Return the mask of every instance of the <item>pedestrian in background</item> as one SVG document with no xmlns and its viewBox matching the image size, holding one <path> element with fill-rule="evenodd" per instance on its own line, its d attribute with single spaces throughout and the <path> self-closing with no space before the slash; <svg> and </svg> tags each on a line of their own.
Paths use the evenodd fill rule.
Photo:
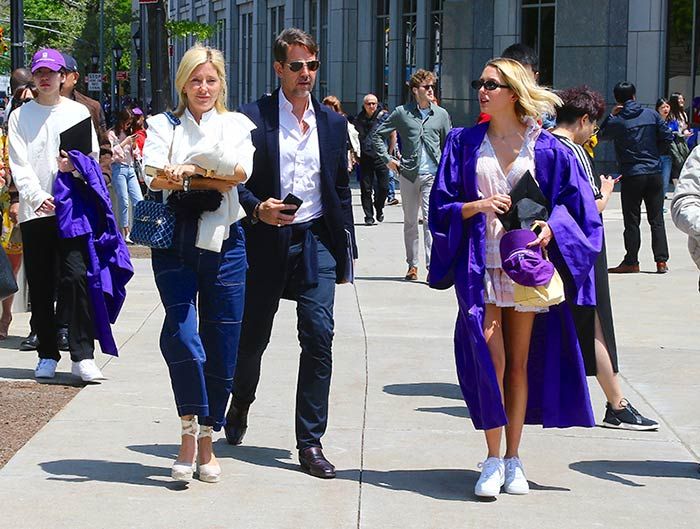
<svg viewBox="0 0 700 529">
<path fill-rule="evenodd" d="M 135 166 L 141 156 L 142 151 L 145 140 L 143 114 L 138 115 L 128 108 L 124 108 L 119 113 L 115 127 L 108 132 L 108 137 L 111 145 L 112 155 L 112 184 L 117 196 L 119 208 L 119 220 L 123 235 L 126 241 L 130 243 L 129 232 L 130 208 L 143 199 L 140 184 L 137 177 Z"/>
<path fill-rule="evenodd" d="M 672 165 L 672 157 L 667 153 L 667 149 L 660 149 L 660 154 L 661 172 L 663 183 L 663 188 L 664 198 L 665 198 L 671 181 Z M 677 131 L 677 123 L 670 118 L 670 105 L 667 99 L 662 97 L 657 100 L 655 107 L 655 109 L 663 121 L 668 125 L 670 130 L 674 130 L 673 122 L 675 124 L 675 128 Z M 666 209 L 664 207 L 664 213 L 666 213 Z"/>
<path fill-rule="evenodd" d="M 348 121 L 347 125 L 348 131 L 348 173 L 351 173 L 355 167 L 359 162 L 361 154 L 361 145 L 358 131 L 353 124 Z M 322 103 L 330 108 L 334 111 L 347 119 L 347 115 L 343 109 L 340 101 L 336 96 L 330 95 L 323 99 Z"/>
<path fill-rule="evenodd" d="M 159 347 L 168 367 L 178 415 L 181 420 L 181 447 L 171 470 L 172 479 L 188 482 L 193 476 L 194 466 L 201 481 L 218 482 L 222 471 L 213 451 L 213 431 L 220 431 L 225 422 L 224 415 L 232 386 L 239 341 L 245 291 L 246 255 L 243 231 L 239 222 L 246 214 L 240 206 L 237 185 L 246 180 L 252 169 L 253 147 L 249 135 L 254 126 L 243 114 L 228 112 L 226 108 L 226 74 L 224 57 L 220 51 L 196 44 L 182 56 L 174 81 L 180 100 L 174 114 L 162 113 L 148 119 L 148 135 L 144 149 L 145 164 L 164 171 L 158 178 L 146 175 L 147 186 L 154 191 L 161 191 L 171 205 L 178 204 L 172 247 L 165 249 L 152 249 L 152 263 L 155 280 L 165 312 Z M 215 207 L 204 206 L 214 197 Z"/>
<path fill-rule="evenodd" d="M 612 309 L 610 298 L 605 240 L 594 266 L 596 306 L 577 305 L 576 300 L 568 299 L 574 318 L 587 376 L 595 376 L 607 399 L 602 426 L 630 430 L 658 430 L 658 423 L 645 417 L 636 410 L 622 392 L 618 377 L 619 369 Z M 594 170 L 593 161 L 583 147 L 596 130 L 598 121 L 605 114 L 605 99 L 601 94 L 585 86 L 556 91 L 563 104 L 557 110 L 555 127 L 552 132 L 574 155 L 588 179 L 596 200 L 597 209 L 601 216 L 613 191 L 614 181 L 612 177 L 597 175 Z"/>
<path fill-rule="evenodd" d="M 364 213 L 364 221 L 366 225 L 375 225 L 375 212 L 377 221 L 383 222 L 384 218 L 383 210 L 389 191 L 389 170 L 380 157 L 371 136 L 390 114 L 380 107 L 377 97 L 369 92 L 363 99 L 363 110 L 355 117 L 354 122 L 358 131 L 361 144 L 360 175 L 361 201 Z"/>
<path fill-rule="evenodd" d="M 448 112 L 434 103 L 437 78 L 434 73 L 419 68 L 408 83 L 414 100 L 410 103 L 397 107 L 371 135 L 374 148 L 380 159 L 389 169 L 399 174 L 404 218 L 404 239 L 408 269 L 404 279 L 412 281 L 418 280 L 419 248 L 418 215 L 422 212 L 426 268 L 430 267 L 430 261 L 432 238 L 428 225 L 428 201 L 446 137 L 452 127 Z M 401 160 L 391 156 L 385 143 L 390 134 L 396 131 L 401 138 Z"/>
<path fill-rule="evenodd" d="M 566 294 L 585 306 L 596 304 L 592 267 L 602 244 L 602 225 L 589 183 L 572 154 L 536 122 L 540 116 L 562 102 L 557 95 L 535 84 L 530 74 L 516 61 L 498 58 L 488 62 L 479 79 L 471 84 L 478 92 L 480 110 L 492 119 L 469 129 L 455 129 L 449 136 L 430 200 L 430 228 L 434 235 L 429 281 L 432 288 L 443 289 L 455 286 L 459 309 L 455 333 L 455 352 L 458 378 L 474 426 L 485 432 L 487 455 L 474 491 L 477 496 L 495 497 L 504 485 L 506 493 L 525 494 L 530 491 L 519 452 L 524 422 L 551 427 L 594 426 L 580 351 L 569 307 L 563 302 L 548 309 L 515 303 L 514 282 L 504 271 L 499 249 L 505 230 L 497 215 L 513 208 L 509 191 L 529 171 L 549 201 L 548 220 L 534 220 L 540 232 L 530 246 L 548 247 L 551 260 L 565 281 Z M 501 448 L 504 426 L 506 445 L 504 461 Z"/>
<path fill-rule="evenodd" d="M 657 273 L 667 273 L 669 253 L 663 215 L 663 203 L 664 199 L 659 146 L 665 147 L 673 141 L 673 134 L 657 112 L 644 108 L 636 101 L 636 87 L 631 83 L 621 82 L 616 84 L 613 90 L 616 104 L 609 115 L 601 122 L 599 139 L 613 141 L 621 175 L 621 196 L 624 225 L 624 242 L 626 253 L 620 265 L 609 269 L 609 273 L 638 273 L 640 269 L 638 255 L 641 244 L 640 224 L 641 216 L 641 202 L 645 203 L 647 219 L 651 229 L 652 249 Z"/>
</svg>

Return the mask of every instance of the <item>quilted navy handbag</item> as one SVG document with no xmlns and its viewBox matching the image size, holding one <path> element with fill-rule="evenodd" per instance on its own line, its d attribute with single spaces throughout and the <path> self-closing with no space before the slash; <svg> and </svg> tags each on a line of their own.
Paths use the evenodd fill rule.
<svg viewBox="0 0 700 529">
<path fill-rule="evenodd" d="M 133 212 L 133 222 L 130 237 L 134 243 L 157 249 L 166 249 L 172 246 L 176 218 L 173 210 L 162 201 L 162 192 L 153 193 L 149 191 L 145 199 L 135 204 Z M 171 140 L 168 158 L 171 158 L 176 126 L 180 124 L 180 120 L 171 113 L 166 112 L 166 116 L 173 126 L 173 136 Z"/>
<path fill-rule="evenodd" d="M 158 249 L 166 249 L 172 246 L 175 223 L 175 214 L 168 205 L 159 200 L 155 200 L 153 196 L 149 193 L 146 199 L 135 204 L 133 214 L 133 225 L 130 234 L 131 239 L 134 243 Z"/>
</svg>

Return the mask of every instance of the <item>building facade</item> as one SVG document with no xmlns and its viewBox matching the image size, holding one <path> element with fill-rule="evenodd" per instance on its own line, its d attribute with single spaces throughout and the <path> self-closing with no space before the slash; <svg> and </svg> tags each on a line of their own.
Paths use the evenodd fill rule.
<svg viewBox="0 0 700 529">
<path fill-rule="evenodd" d="M 277 84 L 272 66 L 272 41 L 283 27 L 298 26 L 313 34 L 320 46 L 321 68 L 317 76 L 316 96 L 320 98 L 332 93 L 340 98 L 347 113 L 357 113 L 365 93 L 372 92 L 390 107 L 404 103 L 409 96 L 406 82 L 418 67 L 437 72 L 439 80 L 438 99 L 451 115 L 456 126 L 470 124 L 478 114 L 478 102 L 469 82 L 479 76 L 485 62 L 514 42 L 525 42 L 537 50 L 540 57 L 541 83 L 561 88 L 585 83 L 603 93 L 612 104 L 612 87 L 622 79 L 636 84 L 640 103 L 653 106 L 657 98 L 675 89 L 690 95 L 691 27 L 692 0 L 535 0 L 170 0 L 169 18 L 194 20 L 214 26 L 215 32 L 209 43 L 223 51 L 229 62 L 229 104 L 232 109 L 274 90 Z M 180 57 L 193 42 L 193 38 L 179 38 L 172 42 L 171 72 L 173 76 Z M 603 159 L 610 158 L 609 148 L 603 148 Z"/>
</svg>

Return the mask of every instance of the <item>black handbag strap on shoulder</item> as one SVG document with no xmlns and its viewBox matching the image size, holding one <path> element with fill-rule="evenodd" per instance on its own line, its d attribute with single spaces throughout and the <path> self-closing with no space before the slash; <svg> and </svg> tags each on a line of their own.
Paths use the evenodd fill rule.
<svg viewBox="0 0 700 529">
<path fill-rule="evenodd" d="M 169 148 L 168 159 L 169 163 L 172 155 L 172 149 L 174 141 L 176 127 L 181 124 L 181 120 L 173 113 L 170 111 L 165 111 L 164 114 L 173 128 L 173 132 Z M 152 200 L 156 201 L 163 202 L 163 191 L 154 191 L 149 188 L 147 195 L 145 198 L 147 200 Z"/>
</svg>

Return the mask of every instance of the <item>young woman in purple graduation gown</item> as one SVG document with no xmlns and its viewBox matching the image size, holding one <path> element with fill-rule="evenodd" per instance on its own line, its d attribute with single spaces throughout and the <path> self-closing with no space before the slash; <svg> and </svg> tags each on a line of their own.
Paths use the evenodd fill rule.
<svg viewBox="0 0 700 529">
<path fill-rule="evenodd" d="M 455 351 L 458 379 L 475 428 L 485 430 L 487 453 L 474 494 L 493 498 L 502 489 L 511 494 L 527 494 L 529 488 L 518 453 L 524 424 L 541 424 L 545 427 L 593 426 L 593 419 L 582 360 L 570 310 L 565 302 L 539 311 L 514 303 L 512 280 L 502 271 L 498 246 L 504 230 L 495 214 L 511 209 L 510 189 L 529 170 L 550 203 L 548 221 L 537 221 L 540 231 L 535 243 L 544 248 L 563 279 L 567 296 L 580 305 L 596 305 L 592 267 L 602 245 L 602 227 L 589 183 L 570 151 L 536 123 L 540 115 L 553 112 L 560 98 L 536 84 L 519 63 L 506 59 L 489 60 L 479 80 L 471 84 L 477 89 L 481 111 L 490 115 L 490 121 L 468 129 L 455 129 L 449 134 L 430 199 L 430 228 L 434 238 L 429 279 L 432 288 L 444 289 L 454 285 L 460 307 L 455 332 Z M 504 427 L 506 440 L 505 459 L 501 455 L 501 443 Z"/>
</svg>

